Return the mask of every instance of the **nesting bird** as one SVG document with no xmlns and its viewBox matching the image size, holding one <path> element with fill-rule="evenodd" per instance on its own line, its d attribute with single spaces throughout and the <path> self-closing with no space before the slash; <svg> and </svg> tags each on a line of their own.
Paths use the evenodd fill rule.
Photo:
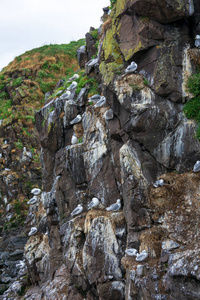
<svg viewBox="0 0 200 300">
<path fill-rule="evenodd" d="M 70 98 L 71 94 L 71 92 L 69 91 L 67 91 L 61 95 L 60 98 L 61 99 L 66 99 L 66 100 Z"/>
<path fill-rule="evenodd" d="M 83 206 L 81 204 L 77 204 L 79 205 L 72 211 L 71 216 L 74 216 L 80 214 L 83 210 Z"/>
<path fill-rule="evenodd" d="M 156 188 L 160 186 L 163 186 L 164 184 L 164 180 L 162 179 L 156 181 L 154 181 L 156 182 L 152 185 Z"/>
<path fill-rule="evenodd" d="M 74 74 L 71 78 L 69 78 L 67 82 L 70 82 L 74 80 L 79 78 L 79 75 L 78 74 Z"/>
<path fill-rule="evenodd" d="M 36 196 L 40 194 L 41 193 L 41 189 L 37 188 L 35 188 L 31 190 L 31 193 L 35 195 L 33 196 Z"/>
<path fill-rule="evenodd" d="M 72 91 L 77 87 L 78 83 L 74 81 L 73 81 L 71 85 L 67 88 L 68 91 Z"/>
<path fill-rule="evenodd" d="M 148 254 L 146 250 L 144 250 L 139 254 L 138 252 L 136 259 L 136 261 L 141 262 L 145 260 L 148 256 Z"/>
<path fill-rule="evenodd" d="M 95 197 L 91 199 L 93 200 L 88 204 L 88 209 L 90 209 L 98 206 L 99 205 L 99 201 L 98 198 Z"/>
<path fill-rule="evenodd" d="M 96 103 L 94 106 L 95 108 L 104 106 L 106 103 L 106 98 L 103 96 L 101 96 L 101 97 Z"/>
<path fill-rule="evenodd" d="M 193 172 L 199 172 L 200 170 L 200 161 L 197 161 L 194 166 L 193 168 Z"/>
<path fill-rule="evenodd" d="M 27 234 L 30 236 L 31 236 L 37 233 L 37 228 L 36 227 L 32 227 L 29 233 Z"/>
<path fill-rule="evenodd" d="M 36 203 L 37 203 L 38 199 L 38 197 L 36 196 L 32 197 L 27 203 L 27 204 L 32 205 Z"/>
<path fill-rule="evenodd" d="M 138 252 L 137 249 L 133 248 L 128 248 L 130 249 L 125 250 L 125 253 L 129 256 L 137 256 Z"/>
<path fill-rule="evenodd" d="M 106 208 L 107 211 L 118 211 L 121 207 L 121 201 L 119 198 L 116 203 L 113 204 Z"/>
<path fill-rule="evenodd" d="M 131 73 L 132 73 L 136 71 L 137 69 L 137 65 L 133 60 L 130 65 L 126 68 L 125 73 L 128 73 L 126 74 Z"/>
<path fill-rule="evenodd" d="M 95 102 L 95 103 L 99 101 L 101 99 L 101 95 L 96 94 L 94 95 L 93 96 L 89 98 L 88 102 Z"/>
<path fill-rule="evenodd" d="M 74 132 L 71 139 L 71 144 L 74 145 L 78 143 L 78 139 L 75 134 Z"/>
<path fill-rule="evenodd" d="M 195 40 L 195 46 L 198 48 L 200 48 L 200 35 L 196 35 Z"/>
<path fill-rule="evenodd" d="M 79 123 L 82 119 L 81 115 L 79 113 L 70 123 L 71 125 Z"/>
<path fill-rule="evenodd" d="M 24 268 L 26 266 L 25 261 L 21 261 L 21 259 L 17 265 L 16 263 L 16 267 L 22 269 L 20 268 Z"/>
</svg>

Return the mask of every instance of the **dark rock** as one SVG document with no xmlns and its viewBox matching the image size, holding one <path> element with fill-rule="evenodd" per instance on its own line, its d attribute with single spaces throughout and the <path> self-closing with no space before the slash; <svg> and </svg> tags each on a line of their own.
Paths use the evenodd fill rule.
<svg viewBox="0 0 200 300">
<path fill-rule="evenodd" d="M 87 55 L 86 46 L 81 46 L 77 51 L 77 56 L 80 68 L 86 67 L 85 66 L 85 64 L 88 59 Z"/>
<path fill-rule="evenodd" d="M 95 55 L 96 55 L 97 52 L 96 43 L 97 40 L 95 39 L 90 32 L 92 31 L 94 30 L 94 27 L 93 29 L 92 27 L 93 30 L 89 30 L 91 31 L 89 32 L 85 35 L 86 41 L 87 57 L 88 60 L 92 60 L 90 59 Z"/>
<path fill-rule="evenodd" d="M 193 2 L 189 2 L 189 4 L 187 0 L 180 0 L 182 1 L 174 0 L 176 1 L 170 0 L 171 1 L 162 0 L 160 1 L 156 0 L 150 1 L 152 0 L 141 0 L 143 1 L 137 0 L 128 0 L 125 7 L 132 10 L 136 13 L 142 16 L 149 17 L 150 19 L 154 19 L 160 22 L 161 23 L 168 23 L 176 21 L 183 18 L 191 16 L 194 12 L 194 7 Z M 160 7 L 157 10 L 156 7 Z"/>
</svg>

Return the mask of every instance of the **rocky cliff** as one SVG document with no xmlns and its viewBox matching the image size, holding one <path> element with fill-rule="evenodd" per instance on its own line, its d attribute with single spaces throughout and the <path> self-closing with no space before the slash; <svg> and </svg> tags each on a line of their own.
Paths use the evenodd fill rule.
<svg viewBox="0 0 200 300">
<path fill-rule="evenodd" d="M 193 166 L 200 158 L 200 143 L 196 135 L 197 123 L 191 119 L 187 119 L 183 111 L 184 106 L 193 96 L 187 86 L 189 76 L 197 71 L 200 64 L 200 49 L 195 46 L 195 38 L 200 32 L 200 3 L 196 0 L 123 0 L 112 1 L 111 12 L 104 8 L 103 23 L 98 30 L 92 29 L 86 36 L 86 46 L 82 46 L 77 52 L 81 70 L 63 86 L 62 92 L 46 95 L 45 105 L 35 115 L 41 146 L 42 178 L 42 188 L 32 200 L 26 222 L 28 238 L 24 251 L 25 266 L 20 267 L 20 272 L 27 272 L 30 285 L 28 289 L 21 274 L 4 294 L 3 299 L 108 299 L 139 299 L 200 299 L 200 255 L 199 244 L 200 192 L 199 188 L 200 172 L 193 172 Z M 105 209 L 117 202 L 117 198 L 121 200 L 121 205 L 116 204 L 112 210 Z M 98 205 L 88 210 L 88 204 L 93 200 Z M 73 211 L 78 207 L 77 214 Z"/>
</svg>

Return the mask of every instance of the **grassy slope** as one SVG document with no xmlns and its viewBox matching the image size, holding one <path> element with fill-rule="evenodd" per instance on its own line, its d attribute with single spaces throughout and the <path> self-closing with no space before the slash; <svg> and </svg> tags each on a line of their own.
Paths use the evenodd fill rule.
<svg viewBox="0 0 200 300">
<path fill-rule="evenodd" d="M 18 226 L 18 222 L 22 224 L 27 211 L 27 198 L 30 197 L 30 190 L 34 187 L 40 187 L 41 181 L 41 168 L 39 159 L 40 151 L 40 146 L 38 142 L 34 116 L 36 111 L 44 105 L 44 94 L 52 89 L 61 78 L 68 78 L 74 74 L 79 68 L 78 62 L 76 56 L 76 50 L 85 43 L 84 39 L 79 41 L 61 45 L 49 45 L 34 49 L 23 54 L 17 57 L 6 67 L 0 73 L 0 118 L 1 122 L 0 129 L 0 151 L 3 155 L 0 159 L 0 213 L 4 214 L 5 209 L 4 198 L 7 194 L 7 188 L 4 183 L 5 179 L 9 175 L 4 172 L 6 168 L 11 169 L 8 173 L 14 177 L 13 186 L 18 189 L 17 197 L 8 197 L 8 202 L 12 205 L 13 218 L 4 224 L 4 229 Z M 30 165 L 22 165 L 20 159 L 22 155 L 23 147 L 32 152 L 33 156 L 33 160 Z M 8 145 L 4 143 L 8 139 Z"/>
</svg>

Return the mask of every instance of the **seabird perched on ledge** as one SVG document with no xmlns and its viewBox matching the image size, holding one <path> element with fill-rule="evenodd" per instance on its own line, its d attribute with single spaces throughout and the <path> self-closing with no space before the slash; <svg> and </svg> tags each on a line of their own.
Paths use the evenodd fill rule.
<svg viewBox="0 0 200 300">
<path fill-rule="evenodd" d="M 31 205 L 35 204 L 38 200 L 38 197 L 36 196 L 32 197 L 27 203 L 27 204 Z"/>
<path fill-rule="evenodd" d="M 71 78 L 69 78 L 67 82 L 70 82 L 74 80 L 79 78 L 79 75 L 78 74 L 74 74 Z"/>
<path fill-rule="evenodd" d="M 78 140 L 74 132 L 71 139 L 71 144 L 74 145 L 78 143 Z"/>
<path fill-rule="evenodd" d="M 137 69 L 137 65 L 133 60 L 130 65 L 126 68 L 125 73 L 132 73 L 136 71 Z"/>
<path fill-rule="evenodd" d="M 71 216 L 74 216 L 80 214 L 83 210 L 83 206 L 81 204 L 77 204 L 79 205 L 72 211 Z"/>
<path fill-rule="evenodd" d="M 140 254 L 138 253 L 136 258 L 137 259 L 135 260 L 140 262 L 145 260 L 148 256 L 148 254 L 146 250 L 143 250 Z"/>
<path fill-rule="evenodd" d="M 88 209 L 94 208 L 95 207 L 99 205 L 99 201 L 98 198 L 95 197 L 91 199 L 93 200 L 88 204 Z"/>
<path fill-rule="evenodd" d="M 163 186 L 164 184 L 164 180 L 162 179 L 156 181 L 154 181 L 156 182 L 152 185 L 156 188 L 160 186 Z"/>
<path fill-rule="evenodd" d="M 200 48 L 200 35 L 196 35 L 195 40 L 195 46 L 198 48 Z"/>
<path fill-rule="evenodd" d="M 107 211 L 118 211 L 121 207 L 121 201 L 119 198 L 116 203 L 113 204 L 106 208 Z"/>
<path fill-rule="evenodd" d="M 101 98 L 101 95 L 96 94 L 94 95 L 88 99 L 88 102 L 93 102 L 97 103 Z"/>
<path fill-rule="evenodd" d="M 31 190 L 31 193 L 35 195 L 33 196 L 36 196 L 40 194 L 41 193 L 41 189 L 37 188 L 35 188 Z"/>
<path fill-rule="evenodd" d="M 80 114 L 79 114 L 69 123 L 72 125 L 78 123 L 82 120 L 82 118 Z"/>
<path fill-rule="evenodd" d="M 137 249 L 133 248 L 128 248 L 130 249 L 125 250 L 125 253 L 129 256 L 137 256 L 138 252 Z"/>
<path fill-rule="evenodd" d="M 37 228 L 36 227 L 32 227 L 29 233 L 28 234 L 29 236 L 33 235 L 37 233 Z"/>
<path fill-rule="evenodd" d="M 73 81 L 71 85 L 67 88 L 68 91 L 72 91 L 73 90 L 77 87 L 78 83 L 75 81 Z"/>
<path fill-rule="evenodd" d="M 94 106 L 95 108 L 104 106 L 106 103 L 106 98 L 103 96 L 101 96 L 101 97 Z"/>
</svg>

